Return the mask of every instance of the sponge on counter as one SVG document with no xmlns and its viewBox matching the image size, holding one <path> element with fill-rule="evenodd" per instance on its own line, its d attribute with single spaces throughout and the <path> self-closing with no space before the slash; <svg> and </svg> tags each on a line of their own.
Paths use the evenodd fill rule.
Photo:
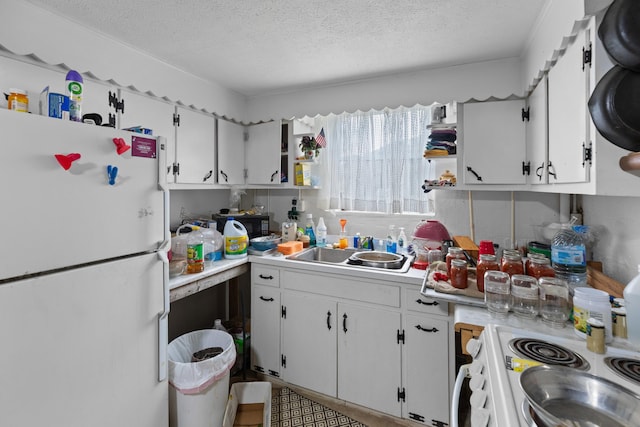
<svg viewBox="0 0 640 427">
<path fill-rule="evenodd" d="M 277 250 L 281 253 L 285 255 L 290 255 L 297 252 L 301 251 L 303 248 L 303 243 L 300 241 L 291 241 L 287 242 L 281 243 L 277 245 Z"/>
</svg>

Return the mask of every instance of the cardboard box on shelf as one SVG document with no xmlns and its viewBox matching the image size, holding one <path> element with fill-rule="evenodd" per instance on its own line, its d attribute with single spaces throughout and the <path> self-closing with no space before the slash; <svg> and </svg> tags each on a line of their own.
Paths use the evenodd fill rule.
<svg viewBox="0 0 640 427">
<path fill-rule="evenodd" d="M 39 114 L 42 115 L 54 118 L 63 119 L 69 119 L 69 98 L 62 94 L 50 92 L 49 85 L 43 89 L 40 95 L 39 102 Z"/>
<path fill-rule="evenodd" d="M 223 420 L 223 427 L 270 427 L 271 413 L 271 383 L 267 382 L 242 382 L 233 384 L 231 387 L 227 404 Z"/>
<path fill-rule="evenodd" d="M 310 165 L 307 163 L 296 163 L 294 168 L 295 176 L 295 186 L 311 186 L 311 176 Z"/>
</svg>

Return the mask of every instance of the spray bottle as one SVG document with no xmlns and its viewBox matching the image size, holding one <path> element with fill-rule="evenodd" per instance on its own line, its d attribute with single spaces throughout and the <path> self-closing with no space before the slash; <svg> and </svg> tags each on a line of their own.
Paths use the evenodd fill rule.
<svg viewBox="0 0 640 427">
<path fill-rule="evenodd" d="M 69 117 L 71 121 L 82 122 L 82 111 L 81 107 L 83 95 L 83 78 L 76 70 L 70 70 L 66 76 L 66 94 L 69 99 Z"/>
</svg>

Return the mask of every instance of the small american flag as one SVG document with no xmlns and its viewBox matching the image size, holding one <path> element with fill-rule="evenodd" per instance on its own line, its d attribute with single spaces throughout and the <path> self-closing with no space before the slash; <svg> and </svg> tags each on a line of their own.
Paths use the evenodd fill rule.
<svg viewBox="0 0 640 427">
<path fill-rule="evenodd" d="M 316 142 L 318 146 L 323 148 L 326 147 L 326 141 L 323 127 L 320 132 L 316 138 Z"/>
</svg>

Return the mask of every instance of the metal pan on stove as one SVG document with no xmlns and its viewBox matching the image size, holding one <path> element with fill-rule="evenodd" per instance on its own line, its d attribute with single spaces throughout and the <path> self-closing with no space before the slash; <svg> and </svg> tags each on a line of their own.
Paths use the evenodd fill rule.
<svg viewBox="0 0 640 427">
<path fill-rule="evenodd" d="M 348 264 L 355 265 L 360 265 L 379 268 L 396 269 L 402 267 L 405 258 L 401 255 L 397 254 L 379 251 L 363 251 L 352 254 L 348 261 Z"/>
<path fill-rule="evenodd" d="M 520 376 L 520 384 L 536 416 L 544 426 L 563 427 L 635 427 L 640 426 L 640 397 L 624 387 L 608 380 L 590 374 L 583 371 L 561 366 L 552 366 L 542 365 L 526 369 Z"/>
<path fill-rule="evenodd" d="M 636 152 L 640 151 L 640 74 L 618 66 L 613 66 L 601 79 L 596 86 L 589 100 L 588 105 L 593 122 L 599 132 L 612 143 L 624 149 Z"/>
</svg>

